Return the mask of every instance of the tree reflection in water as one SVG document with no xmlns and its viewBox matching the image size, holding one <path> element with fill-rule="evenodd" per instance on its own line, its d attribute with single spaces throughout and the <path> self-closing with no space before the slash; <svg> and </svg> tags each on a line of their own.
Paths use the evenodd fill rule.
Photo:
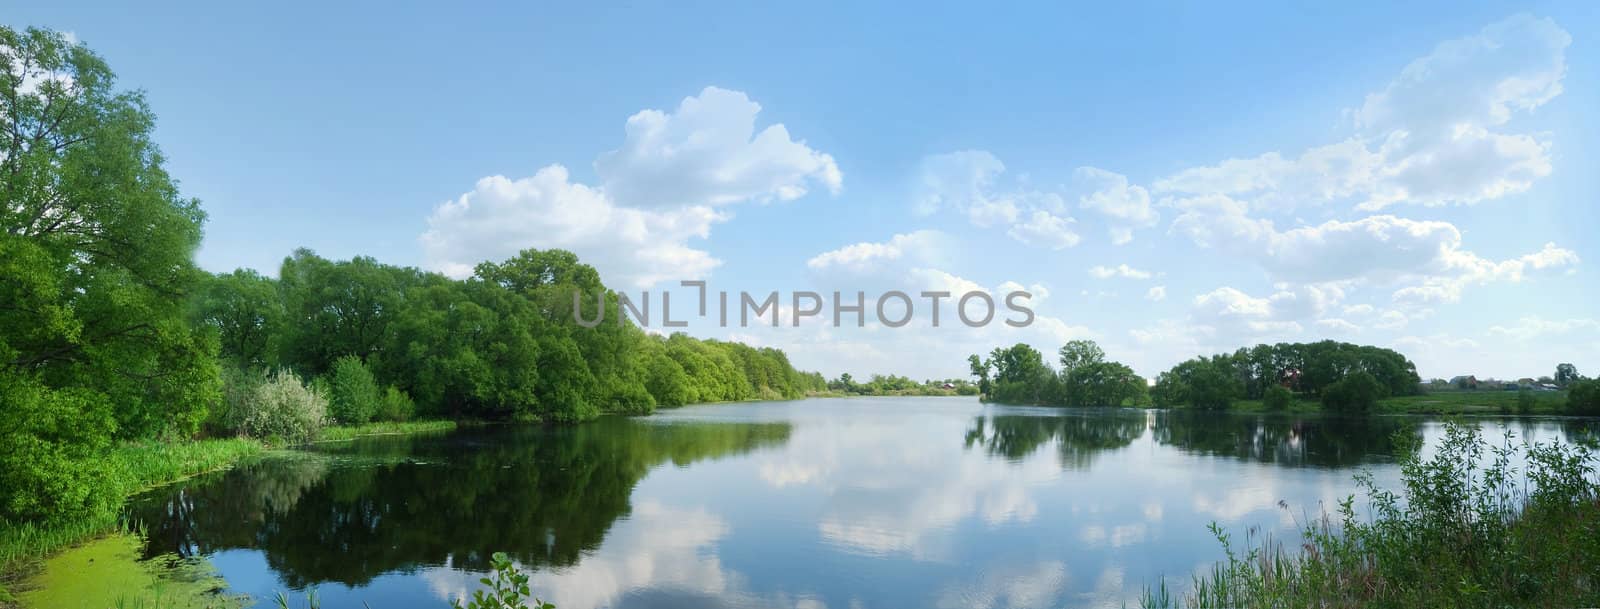
<svg viewBox="0 0 1600 609">
<path fill-rule="evenodd" d="M 1094 410 L 1085 412 L 1006 414 L 985 414 L 973 418 L 964 437 L 967 449 L 982 448 L 990 455 L 1015 462 L 1027 458 L 1048 443 L 1054 443 L 1063 469 L 1088 469 L 1098 454 L 1130 445 L 1148 432 L 1154 442 L 1187 452 L 1295 467 L 1349 467 L 1386 459 L 1392 454 L 1392 436 L 1397 432 L 1418 430 L 1421 420 L 1407 417 L 1369 417 L 1295 416 L 1169 411 Z"/>
<path fill-rule="evenodd" d="M 783 444 L 791 432 L 789 423 L 706 423 L 654 425 L 613 417 L 574 427 L 507 426 L 470 429 L 444 435 L 370 438 L 289 455 L 274 455 L 216 474 L 196 478 L 138 498 L 130 505 L 130 520 L 148 531 L 147 556 L 173 552 L 188 556 L 238 548 L 260 549 L 286 585 L 298 588 L 327 581 L 360 587 L 382 573 L 439 565 L 482 572 L 490 566 L 486 549 L 503 549 L 525 567 L 570 566 L 599 545 L 613 522 L 629 513 L 632 489 L 652 468 L 667 462 L 683 465 Z"/>
</svg>

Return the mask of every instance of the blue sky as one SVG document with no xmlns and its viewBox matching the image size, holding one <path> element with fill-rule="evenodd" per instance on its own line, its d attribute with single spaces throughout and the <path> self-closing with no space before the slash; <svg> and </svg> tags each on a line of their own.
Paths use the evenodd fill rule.
<svg viewBox="0 0 1600 609">
<path fill-rule="evenodd" d="M 1589 374 L 1600 366 L 1600 315 L 1594 278 L 1600 151 L 1600 23 L 1584 3 L 1283 7 L 1273 4 L 1192 6 L 933 5 L 636 3 L 632 6 L 415 6 L 318 4 L 146 6 L 68 2 L 5 4 L 4 22 L 67 30 L 107 58 L 126 86 L 147 90 L 170 170 L 211 214 L 199 262 L 211 271 L 250 266 L 270 273 L 295 246 L 339 258 L 357 255 L 449 272 L 526 247 L 568 247 L 595 264 L 613 287 L 654 291 L 702 277 L 716 290 L 921 290 L 948 286 L 1032 290 L 1039 319 L 1031 328 L 829 327 L 721 328 L 697 319 L 690 332 L 786 348 L 799 366 L 827 372 L 962 376 L 965 354 L 1023 340 L 1049 352 L 1068 338 L 1092 338 L 1148 376 L 1186 357 L 1262 342 L 1330 338 L 1395 347 L 1413 357 L 1423 375 L 1538 376 L 1569 360 Z"/>
</svg>

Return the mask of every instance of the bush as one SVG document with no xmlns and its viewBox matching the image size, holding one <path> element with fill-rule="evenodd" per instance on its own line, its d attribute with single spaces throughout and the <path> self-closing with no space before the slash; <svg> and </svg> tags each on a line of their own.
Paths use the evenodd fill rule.
<svg viewBox="0 0 1600 609">
<path fill-rule="evenodd" d="M 208 431 L 215 435 L 239 435 L 244 433 L 242 429 L 244 414 L 255 410 L 254 402 L 259 387 L 268 379 L 264 370 L 244 370 L 233 368 L 225 368 L 221 373 L 222 388 L 218 402 L 209 410 L 207 424 Z"/>
<path fill-rule="evenodd" d="M 1600 379 L 1582 379 L 1568 384 L 1567 409 L 1569 413 L 1577 415 L 1600 415 Z"/>
<path fill-rule="evenodd" d="M 1514 444 L 1509 432 L 1502 443 L 1490 443 L 1474 428 L 1451 422 L 1430 457 L 1423 454 L 1420 434 L 1397 435 L 1401 482 L 1397 489 L 1381 488 L 1369 472 L 1355 478 L 1367 497 L 1365 513 L 1358 515 L 1354 495 L 1339 502 L 1336 512 L 1311 521 L 1296 544 L 1250 535 L 1238 549 L 1218 524 L 1210 525 L 1226 556 L 1208 573 L 1197 574 L 1188 597 L 1174 598 L 1164 590 L 1147 590 L 1142 607 L 1593 607 L 1600 601 L 1600 539 L 1594 524 L 1600 520 L 1600 485 L 1594 478 L 1595 455 L 1586 449 L 1558 442 Z"/>
<path fill-rule="evenodd" d="M 252 399 L 242 405 L 247 409 L 240 414 L 240 432 L 259 438 L 279 438 L 293 445 L 316 440 L 327 416 L 327 402 L 322 395 L 303 384 L 299 377 L 287 370 L 281 370 L 268 377 L 256 389 Z"/>
<path fill-rule="evenodd" d="M 1292 391 L 1287 388 L 1280 385 L 1273 385 L 1264 392 L 1263 401 L 1265 407 L 1270 410 L 1284 410 L 1290 405 L 1294 397 Z"/>
<path fill-rule="evenodd" d="M 401 422 L 408 421 L 415 413 L 415 403 L 407 393 L 393 386 L 389 386 L 386 390 L 380 403 L 376 417 L 383 421 Z"/>
<path fill-rule="evenodd" d="M 109 446 L 116 427 L 110 404 L 103 394 L 82 388 L 52 389 L 43 386 L 30 377 L 0 371 L 0 490 L 0 521 L 42 521 L 57 518 L 69 518 L 88 511 L 108 508 L 122 498 L 107 493 L 100 487 L 108 472 L 100 456 Z"/>
<path fill-rule="evenodd" d="M 369 422 L 378 411 L 383 397 L 372 373 L 359 357 L 347 355 L 335 360 L 327 380 L 329 413 L 334 422 L 345 425 L 357 425 Z"/>
<path fill-rule="evenodd" d="M 1359 371 L 1347 375 L 1342 379 L 1325 387 L 1322 393 L 1322 401 L 1325 408 L 1336 412 L 1355 413 L 1365 412 L 1376 406 L 1377 401 L 1387 395 L 1386 389 L 1370 374 L 1363 371 Z"/>
<path fill-rule="evenodd" d="M 1532 391 L 1525 388 L 1519 391 L 1517 398 L 1517 411 L 1521 414 L 1528 414 L 1533 411 L 1537 400 Z"/>
</svg>

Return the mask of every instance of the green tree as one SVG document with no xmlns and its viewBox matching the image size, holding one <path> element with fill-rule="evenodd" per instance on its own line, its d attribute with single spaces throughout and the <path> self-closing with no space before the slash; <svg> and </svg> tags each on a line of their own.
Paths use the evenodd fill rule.
<svg viewBox="0 0 1600 609">
<path fill-rule="evenodd" d="M 1062 374 L 1069 374 L 1076 369 L 1082 366 L 1100 364 L 1105 360 L 1105 354 L 1102 348 L 1092 340 L 1072 340 L 1059 349 L 1059 359 Z"/>
<path fill-rule="evenodd" d="M 328 376 L 328 413 L 334 421 L 343 425 L 357 425 L 369 422 L 380 408 L 381 397 L 379 387 L 373 374 L 359 357 L 348 355 L 336 359 Z"/>
<path fill-rule="evenodd" d="M 276 344 L 283 331 L 284 311 L 275 281 L 249 269 L 240 269 L 233 272 L 204 278 L 193 299 L 190 312 L 197 323 L 213 329 L 219 338 L 220 355 L 225 362 L 236 367 L 269 367 L 277 364 Z"/>
<path fill-rule="evenodd" d="M 1571 414 L 1583 416 L 1591 416 L 1600 415 L 1600 379 L 1580 379 L 1570 383 L 1568 387 L 1567 402 L 1567 411 Z"/>
<path fill-rule="evenodd" d="M 1266 389 L 1263 395 L 1263 404 L 1266 409 L 1271 410 L 1284 410 L 1293 402 L 1293 393 L 1287 388 L 1280 385 L 1274 385 Z"/>
<path fill-rule="evenodd" d="M 1571 383 L 1582 378 L 1578 373 L 1576 367 L 1570 363 L 1562 363 L 1557 366 L 1553 380 L 1558 386 L 1565 387 Z"/>
<path fill-rule="evenodd" d="M 1364 371 L 1357 371 L 1346 376 L 1342 379 L 1329 385 L 1323 389 L 1322 400 L 1324 407 L 1332 411 L 1347 413 L 1364 413 L 1374 408 L 1379 400 L 1387 395 L 1387 389 L 1372 375 Z"/>
<path fill-rule="evenodd" d="M 155 120 L 141 93 L 115 91 L 113 73 L 96 54 L 52 31 L 0 27 L 0 135 L 0 265 L 0 365 L 11 379 L 45 392 L 72 390 L 66 402 L 110 402 L 119 436 L 140 437 L 167 431 L 183 434 L 196 430 L 219 387 L 215 341 L 189 324 L 183 307 L 199 273 L 192 263 L 204 216 L 195 200 L 183 198 L 162 166 L 164 157 L 150 139 Z"/>
</svg>

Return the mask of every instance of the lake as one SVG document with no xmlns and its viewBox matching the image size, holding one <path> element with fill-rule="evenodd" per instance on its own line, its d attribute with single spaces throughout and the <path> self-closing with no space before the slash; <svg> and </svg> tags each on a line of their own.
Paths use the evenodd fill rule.
<svg viewBox="0 0 1600 609">
<path fill-rule="evenodd" d="M 1207 525 L 1215 521 L 1241 539 L 1249 528 L 1290 540 L 1303 524 L 1357 489 L 1352 476 L 1365 468 L 1386 486 L 1399 480 L 1388 437 L 1410 429 L 1437 440 L 1443 424 L 1416 417 L 1329 418 L 1120 410 L 1095 411 L 986 406 L 971 398 L 856 398 L 694 406 L 640 418 L 608 417 L 576 427 L 490 426 L 432 435 L 376 437 L 271 455 L 137 497 L 129 509 L 148 534 L 145 554 L 205 557 L 233 589 L 268 605 L 276 592 L 315 589 L 324 607 L 439 608 L 478 585 L 492 551 L 505 551 L 532 573 L 534 592 L 562 609 L 669 607 L 697 608 L 1098 607 L 1136 606 L 1140 589 L 1163 579 L 1179 591 L 1222 554 Z M 1564 440 L 1585 423 L 1546 418 L 1489 424 L 1539 441 Z"/>
</svg>

